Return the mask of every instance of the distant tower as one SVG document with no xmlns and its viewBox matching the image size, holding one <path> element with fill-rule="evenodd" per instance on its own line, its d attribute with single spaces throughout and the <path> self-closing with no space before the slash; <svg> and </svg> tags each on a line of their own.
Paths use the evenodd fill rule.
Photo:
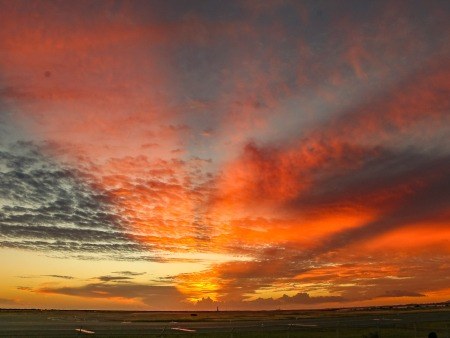
<svg viewBox="0 0 450 338">
<path fill-rule="evenodd" d="M 216 311 L 219 312 L 219 308 L 218 305 Z"/>
</svg>

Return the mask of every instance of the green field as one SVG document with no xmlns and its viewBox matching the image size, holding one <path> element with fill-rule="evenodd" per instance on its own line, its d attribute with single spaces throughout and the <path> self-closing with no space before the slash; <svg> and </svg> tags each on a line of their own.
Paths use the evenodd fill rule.
<svg viewBox="0 0 450 338">
<path fill-rule="evenodd" d="M 439 338 L 450 338 L 450 306 L 445 306 L 415 306 L 399 308 L 345 309 L 306 311 L 245 311 L 201 312 L 138 312 L 116 311 L 71 311 L 49 310 L 0 310 L 0 337 L 71 337 L 86 336 L 109 337 L 193 337 L 274 338 L 376 338 L 413 338 L 428 337 L 428 332 L 435 331 Z M 96 332 L 92 334 L 80 333 L 77 329 Z"/>
</svg>

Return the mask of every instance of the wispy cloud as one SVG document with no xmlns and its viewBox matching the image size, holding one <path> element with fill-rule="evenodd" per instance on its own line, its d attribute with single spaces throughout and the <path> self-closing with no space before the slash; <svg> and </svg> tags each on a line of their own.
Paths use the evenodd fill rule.
<svg viewBox="0 0 450 338">
<path fill-rule="evenodd" d="M 58 275 L 52 274 L 54 275 L 42 275 L 45 277 L 50 277 L 62 279 L 66 279 L 71 280 L 69 279 L 74 279 L 74 277 L 72 276 L 62 275 Z"/>
<path fill-rule="evenodd" d="M 116 271 L 111 273 L 127 276 L 138 276 L 146 274 L 146 272 L 142 272 L 126 271 Z"/>
<path fill-rule="evenodd" d="M 99 281 L 106 282 L 112 282 L 110 281 L 119 282 L 127 282 L 134 279 L 132 277 L 122 276 L 115 276 L 109 275 L 106 275 L 97 277 L 95 278 L 99 280 Z"/>
</svg>

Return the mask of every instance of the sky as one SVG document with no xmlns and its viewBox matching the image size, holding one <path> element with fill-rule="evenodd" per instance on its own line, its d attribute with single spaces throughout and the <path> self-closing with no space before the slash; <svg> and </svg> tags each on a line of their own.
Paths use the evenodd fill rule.
<svg viewBox="0 0 450 338">
<path fill-rule="evenodd" d="M 0 1 L 0 307 L 82 309 L 171 310 L 300 309 L 439 302 L 450 299 L 450 1 L 221 1 L 217 0 L 103 1 Z"/>
</svg>

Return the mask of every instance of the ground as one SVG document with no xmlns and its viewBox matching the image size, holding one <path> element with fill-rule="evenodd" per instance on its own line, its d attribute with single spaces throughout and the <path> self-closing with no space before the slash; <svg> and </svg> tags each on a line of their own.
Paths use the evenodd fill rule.
<svg viewBox="0 0 450 338">
<path fill-rule="evenodd" d="M 75 337 L 79 336 L 120 337 L 229 337 L 238 338 L 242 337 L 285 338 L 301 337 L 306 338 L 362 338 L 366 337 L 393 338 L 413 338 L 428 337 L 428 332 L 435 331 L 439 338 L 450 338 L 450 306 L 412 306 L 401 308 L 343 309 L 308 311 L 267 311 L 179 312 L 137 312 L 115 311 L 71 311 L 49 310 L 0 310 L 0 337 Z"/>
</svg>

